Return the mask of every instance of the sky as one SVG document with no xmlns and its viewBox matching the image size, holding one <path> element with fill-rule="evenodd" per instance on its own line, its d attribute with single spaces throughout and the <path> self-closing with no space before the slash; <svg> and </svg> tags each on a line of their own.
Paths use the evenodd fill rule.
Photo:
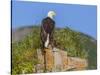
<svg viewBox="0 0 100 75">
<path fill-rule="evenodd" d="M 52 10 L 56 12 L 56 17 L 55 15 L 54 19 L 56 23 L 56 27 L 60 27 L 62 28 L 67 26 L 68 27 L 69 27 L 74 30 L 82 32 L 91 36 L 95 38 L 97 38 L 97 6 L 92 5 L 88 5 L 66 4 L 49 3 L 39 2 L 33 2 L 17 1 L 13 0 L 12 5 L 12 29 L 17 28 L 25 26 L 40 25 L 43 18 L 47 17 L 47 15 L 48 11 Z"/>
</svg>

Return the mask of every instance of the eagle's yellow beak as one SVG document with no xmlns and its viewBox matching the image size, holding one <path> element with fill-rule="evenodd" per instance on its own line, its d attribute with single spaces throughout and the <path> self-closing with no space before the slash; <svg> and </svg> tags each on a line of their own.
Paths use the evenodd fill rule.
<svg viewBox="0 0 100 75">
<path fill-rule="evenodd" d="M 53 16 L 56 16 L 56 13 L 54 11 Z"/>
</svg>

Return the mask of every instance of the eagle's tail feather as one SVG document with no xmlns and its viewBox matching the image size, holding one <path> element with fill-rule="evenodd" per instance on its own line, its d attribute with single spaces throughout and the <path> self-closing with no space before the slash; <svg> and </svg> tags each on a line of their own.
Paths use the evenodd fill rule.
<svg viewBox="0 0 100 75">
<path fill-rule="evenodd" d="M 49 34 L 47 34 L 47 38 L 45 44 L 46 49 L 47 48 L 49 44 Z"/>
</svg>

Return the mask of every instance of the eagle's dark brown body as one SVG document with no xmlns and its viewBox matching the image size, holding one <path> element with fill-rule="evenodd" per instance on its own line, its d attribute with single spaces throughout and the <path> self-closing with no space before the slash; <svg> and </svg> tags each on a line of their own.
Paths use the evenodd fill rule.
<svg viewBox="0 0 100 75">
<path fill-rule="evenodd" d="M 44 48 L 46 47 L 44 45 L 47 39 L 47 35 L 49 34 L 49 43 L 52 47 L 53 45 L 53 36 L 55 25 L 54 19 L 53 21 L 51 18 L 47 17 L 46 18 L 42 20 L 41 30 L 40 37 L 41 35 L 41 40 L 42 44 L 41 44 L 43 49 Z"/>
</svg>

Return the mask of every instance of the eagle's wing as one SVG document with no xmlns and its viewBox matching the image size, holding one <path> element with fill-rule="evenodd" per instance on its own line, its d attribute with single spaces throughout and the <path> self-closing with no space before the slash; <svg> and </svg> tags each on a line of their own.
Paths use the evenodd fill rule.
<svg viewBox="0 0 100 75">
<path fill-rule="evenodd" d="M 48 18 L 43 19 L 42 23 L 42 27 L 45 31 L 47 33 L 51 33 L 53 30 L 55 26 L 55 22 L 51 19 L 47 17 Z"/>
</svg>

